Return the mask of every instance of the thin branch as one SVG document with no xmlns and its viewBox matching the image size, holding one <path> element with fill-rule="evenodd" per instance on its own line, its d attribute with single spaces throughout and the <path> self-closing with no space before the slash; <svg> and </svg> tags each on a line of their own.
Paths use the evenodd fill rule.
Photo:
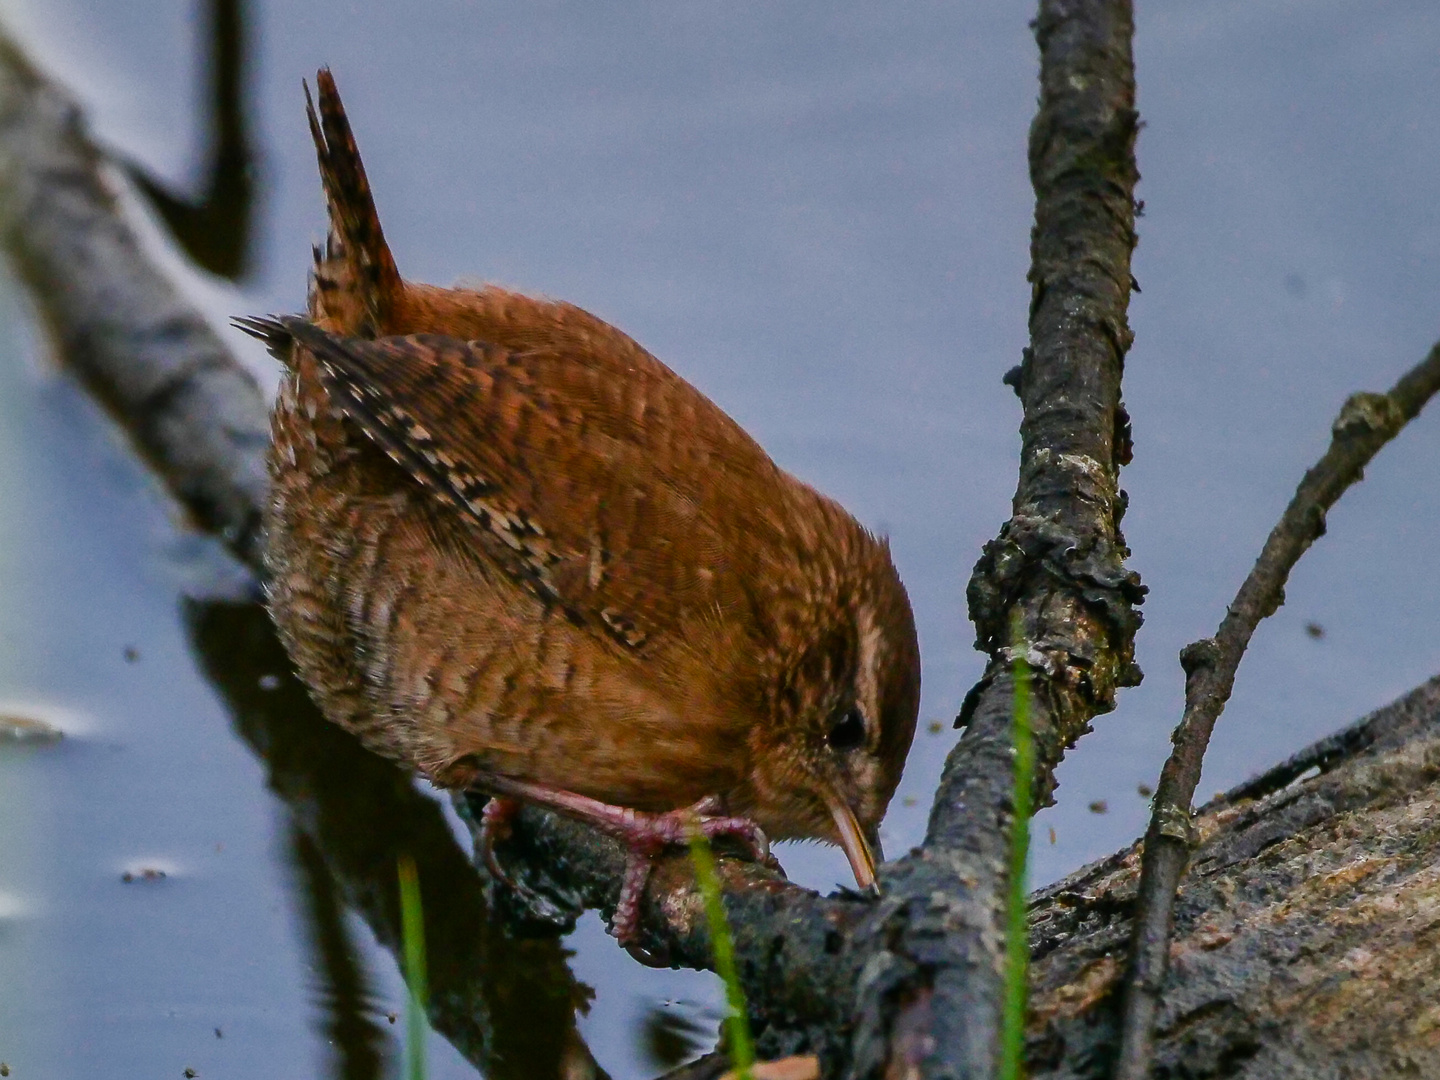
<svg viewBox="0 0 1440 1080">
<path fill-rule="evenodd" d="M 1192 643 L 1180 653 L 1186 676 L 1186 703 L 1183 717 L 1172 738 L 1174 749 L 1163 768 L 1154 799 L 1154 811 L 1145 836 L 1141 878 L 1123 1015 L 1121 1050 L 1115 1080 L 1145 1080 L 1150 1073 L 1154 1021 L 1168 961 L 1175 896 L 1191 850 L 1191 804 L 1212 730 L 1232 691 L 1235 674 L 1256 627 L 1283 603 L 1285 585 L 1292 567 L 1324 532 L 1327 511 L 1351 485 L 1362 479 L 1364 466 L 1416 415 L 1440 388 L 1440 346 L 1437 342 L 1426 359 L 1401 378 L 1388 394 L 1358 393 L 1346 401 L 1332 427 L 1331 444 L 1319 462 L 1307 472 L 1214 636 Z"/>
<path fill-rule="evenodd" d="M 692 1061 L 681 1065 L 653 1079 L 655 1080 L 720 1080 L 729 1070 L 729 1060 L 723 1051 L 716 1050 Z"/>
</svg>

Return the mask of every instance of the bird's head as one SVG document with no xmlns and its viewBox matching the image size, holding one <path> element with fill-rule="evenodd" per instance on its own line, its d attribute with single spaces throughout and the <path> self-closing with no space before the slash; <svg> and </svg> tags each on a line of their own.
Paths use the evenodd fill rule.
<svg viewBox="0 0 1440 1080">
<path fill-rule="evenodd" d="M 827 581 L 823 596 L 812 596 L 792 609 L 796 616 L 776 628 L 776 659 L 767 696 L 770 719 L 752 756 L 753 817 L 775 839 L 816 837 L 842 846 L 861 888 L 872 887 L 879 859 L 878 827 L 898 783 L 915 730 L 920 694 L 920 666 L 916 631 L 908 598 L 891 561 L 887 544 L 863 533 L 864 544 L 857 556 L 819 576 Z"/>
</svg>

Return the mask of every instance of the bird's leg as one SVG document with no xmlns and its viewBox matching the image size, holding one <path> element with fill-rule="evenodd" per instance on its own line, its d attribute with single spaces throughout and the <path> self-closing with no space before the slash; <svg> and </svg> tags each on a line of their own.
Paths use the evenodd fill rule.
<svg viewBox="0 0 1440 1080">
<path fill-rule="evenodd" d="M 697 828 L 707 840 L 730 837 L 740 840 L 753 858 L 762 863 L 770 863 L 768 842 L 759 826 L 749 818 L 716 814 L 718 799 L 707 797 L 687 808 L 660 813 L 648 813 L 602 803 L 594 803 L 599 815 L 583 819 L 627 844 L 627 865 L 610 931 L 622 945 L 632 946 L 638 936 L 639 910 L 654 858 L 667 847 L 689 844 L 692 829 Z"/>
<path fill-rule="evenodd" d="M 709 796 L 686 808 L 656 813 L 617 806 L 568 791 L 499 776 L 475 776 L 474 785 L 502 796 L 487 805 L 482 817 L 481 841 L 488 868 L 492 866 L 493 848 L 487 844 L 514 813 L 514 800 L 523 800 L 543 806 L 590 825 L 622 842 L 627 848 L 626 870 L 610 931 L 622 944 L 633 945 L 638 935 L 639 906 L 648 880 L 652 860 L 668 847 L 686 845 L 695 826 L 709 840 L 727 837 L 739 840 L 755 860 L 770 864 L 768 841 L 759 826 L 749 818 L 720 814 L 718 800 Z M 493 817 L 489 808 L 499 802 Z M 509 880 L 502 870 L 497 876 Z"/>
</svg>

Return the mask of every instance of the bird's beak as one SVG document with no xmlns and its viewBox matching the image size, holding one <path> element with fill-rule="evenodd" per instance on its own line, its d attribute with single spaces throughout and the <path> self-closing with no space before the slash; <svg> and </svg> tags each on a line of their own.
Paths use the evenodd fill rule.
<svg viewBox="0 0 1440 1080">
<path fill-rule="evenodd" d="M 840 843 L 849 861 L 858 886 L 863 891 L 876 891 L 876 860 L 874 852 L 851 807 L 838 795 L 831 793 L 827 800 L 840 837 Z"/>
</svg>

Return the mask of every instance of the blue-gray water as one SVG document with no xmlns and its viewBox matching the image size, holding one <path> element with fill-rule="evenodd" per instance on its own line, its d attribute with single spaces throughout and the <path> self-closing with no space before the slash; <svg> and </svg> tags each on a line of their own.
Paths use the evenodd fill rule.
<svg viewBox="0 0 1440 1080">
<path fill-rule="evenodd" d="M 1030 7 L 1010 4 L 284 4 L 252 5 L 252 116 L 263 156 L 256 274 L 242 289 L 188 272 L 187 286 L 213 315 L 297 309 L 323 217 L 298 82 L 330 63 L 351 112 L 391 245 L 406 276 L 444 283 L 479 277 L 575 301 L 622 327 L 719 402 L 788 467 L 889 533 L 920 622 L 925 688 L 921 730 L 884 836 L 892 852 L 917 842 L 960 698 L 981 668 L 964 615 L 963 586 L 980 546 L 1009 514 L 1019 406 L 999 380 L 1024 345 L 1031 201 L 1023 150 L 1036 92 Z M 1387 387 L 1440 337 L 1440 15 L 1431 1 L 1371 2 L 1142 2 L 1137 39 L 1142 217 L 1125 394 L 1136 428 L 1126 532 L 1151 593 L 1138 649 L 1147 677 L 1062 766 L 1059 804 L 1039 817 L 1033 877 L 1044 882 L 1136 836 L 1180 703 L 1179 646 L 1212 630 L 1347 393 Z M 0 709 L 55 720 L 72 735 L 59 747 L 0 752 L 0 1059 L 23 1077 L 338 1075 L 283 806 L 191 653 L 179 598 L 213 591 L 219 560 L 190 536 L 98 410 L 49 361 L 22 294 L 6 279 L 0 322 Z M 1291 580 L 1286 607 L 1259 631 L 1212 749 L 1202 794 L 1229 785 L 1439 671 L 1440 413 L 1429 413 L 1382 453 Z M 184 0 L 8 0 L 3 18 L 45 66 L 77 90 L 100 137 L 178 188 L 196 180 L 198 26 Z M 574 973 L 597 992 L 580 1029 L 600 1063 L 618 1078 L 658 1072 L 642 1034 L 648 1017 L 708 1017 L 716 995 L 708 975 L 645 971 L 616 950 L 592 916 L 572 938 Z M 379 1018 L 403 1005 L 394 964 L 349 914 Z M 793 875 L 822 888 L 847 876 L 837 853 L 807 846 L 781 853 Z M 457 1054 L 433 1039 L 434 1077 L 474 1075 Z M 120 874 L 148 865 L 168 871 L 164 881 L 123 883 Z"/>
</svg>

